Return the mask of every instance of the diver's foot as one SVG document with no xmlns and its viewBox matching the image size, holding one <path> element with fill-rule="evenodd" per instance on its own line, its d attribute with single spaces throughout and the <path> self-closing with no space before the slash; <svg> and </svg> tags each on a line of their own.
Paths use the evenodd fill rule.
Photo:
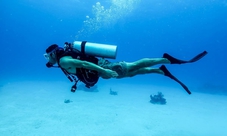
<svg viewBox="0 0 227 136">
<path fill-rule="evenodd" d="M 164 53 L 163 55 L 163 59 L 164 58 L 168 59 L 171 63 L 172 64 L 179 64 L 186 63 L 186 62 L 175 58 L 166 53 Z"/>
<path fill-rule="evenodd" d="M 163 71 L 165 76 L 167 76 L 171 78 L 175 77 L 168 71 L 168 69 L 164 66 L 166 65 L 162 65 L 159 69 Z"/>
</svg>

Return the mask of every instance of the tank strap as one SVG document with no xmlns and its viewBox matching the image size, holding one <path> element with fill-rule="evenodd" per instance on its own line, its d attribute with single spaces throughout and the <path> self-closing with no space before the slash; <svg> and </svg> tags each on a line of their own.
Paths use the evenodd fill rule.
<svg viewBox="0 0 227 136">
<path fill-rule="evenodd" d="M 82 41 L 81 44 L 81 53 L 84 54 L 85 54 L 85 45 L 87 41 Z"/>
</svg>

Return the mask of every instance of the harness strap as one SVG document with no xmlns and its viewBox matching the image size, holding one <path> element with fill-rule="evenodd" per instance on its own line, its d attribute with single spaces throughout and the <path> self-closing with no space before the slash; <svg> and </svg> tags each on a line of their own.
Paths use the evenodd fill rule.
<svg viewBox="0 0 227 136">
<path fill-rule="evenodd" d="M 70 76 L 70 75 L 67 71 L 60 67 L 63 72 L 71 82 L 75 81 L 77 79 L 73 76 Z M 73 79 L 72 80 L 72 78 L 73 78 Z"/>
<path fill-rule="evenodd" d="M 87 41 L 82 41 L 81 46 L 81 53 L 84 54 L 85 54 L 85 45 Z"/>
<path fill-rule="evenodd" d="M 61 69 L 63 72 L 72 83 L 74 80 L 75 84 L 71 87 L 71 92 L 75 92 L 77 88 L 77 84 L 79 80 L 80 81 L 79 79 L 76 79 L 76 77 L 70 74 L 65 70 L 61 68 Z"/>
</svg>

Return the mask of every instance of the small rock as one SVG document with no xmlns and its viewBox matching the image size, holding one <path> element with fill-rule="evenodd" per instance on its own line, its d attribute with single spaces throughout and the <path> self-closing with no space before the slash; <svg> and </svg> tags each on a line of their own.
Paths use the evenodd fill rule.
<svg viewBox="0 0 227 136">
<path fill-rule="evenodd" d="M 64 103 L 67 103 L 74 102 L 69 99 L 66 99 L 65 98 Z"/>
<path fill-rule="evenodd" d="M 110 90 L 110 95 L 118 95 L 118 92 L 114 91 L 112 91 L 111 87 Z"/>
</svg>

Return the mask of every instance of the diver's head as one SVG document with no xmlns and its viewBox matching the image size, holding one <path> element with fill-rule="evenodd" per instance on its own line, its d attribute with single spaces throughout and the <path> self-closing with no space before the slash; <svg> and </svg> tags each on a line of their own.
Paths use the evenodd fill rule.
<svg viewBox="0 0 227 136">
<path fill-rule="evenodd" d="M 45 52 L 44 56 L 48 61 L 49 62 L 45 65 L 48 67 L 51 67 L 55 64 L 57 63 L 57 59 L 56 52 L 58 48 L 58 45 L 56 44 L 54 44 L 50 46 L 46 49 L 46 54 Z"/>
</svg>

